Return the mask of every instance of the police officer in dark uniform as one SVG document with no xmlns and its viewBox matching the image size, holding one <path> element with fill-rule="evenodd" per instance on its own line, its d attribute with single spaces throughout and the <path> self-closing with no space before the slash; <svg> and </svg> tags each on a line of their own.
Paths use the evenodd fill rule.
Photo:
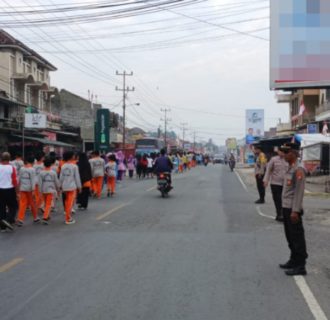
<svg viewBox="0 0 330 320">
<path fill-rule="evenodd" d="M 287 269 L 286 274 L 290 276 L 301 275 L 306 275 L 306 260 L 308 256 L 306 249 L 306 244 L 302 216 L 303 218 L 303 200 L 305 188 L 305 169 L 298 164 L 299 150 L 299 144 L 289 143 L 281 147 L 281 151 L 283 151 L 285 155 L 284 156 L 289 165 L 288 171 L 286 172 L 283 187 L 282 200 L 283 214 L 285 234 L 291 254 L 289 259 L 286 263 L 278 265 L 283 269 Z"/>
</svg>

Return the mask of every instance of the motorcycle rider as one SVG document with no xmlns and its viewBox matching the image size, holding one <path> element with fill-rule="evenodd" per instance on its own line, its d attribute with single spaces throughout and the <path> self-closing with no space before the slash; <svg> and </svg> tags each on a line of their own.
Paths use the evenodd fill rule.
<svg viewBox="0 0 330 320">
<path fill-rule="evenodd" d="M 232 172 L 235 167 L 236 162 L 235 157 L 233 153 L 234 152 L 231 152 L 229 160 L 229 165 Z"/>
<path fill-rule="evenodd" d="M 157 175 L 157 176 L 161 173 L 168 173 L 169 175 L 169 184 L 172 190 L 172 185 L 171 172 L 173 169 L 173 164 L 169 157 L 166 154 L 166 150 L 161 148 L 160 155 L 156 160 L 155 163 L 154 171 Z"/>
</svg>

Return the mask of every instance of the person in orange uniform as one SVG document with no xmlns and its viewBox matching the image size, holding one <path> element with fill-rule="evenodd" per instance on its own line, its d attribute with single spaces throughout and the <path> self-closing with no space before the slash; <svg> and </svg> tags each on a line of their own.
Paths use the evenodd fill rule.
<svg viewBox="0 0 330 320">
<path fill-rule="evenodd" d="M 93 180 L 92 178 L 92 185 L 93 191 L 97 198 L 100 200 L 103 187 L 103 184 L 105 172 L 105 161 L 100 156 L 99 151 L 94 151 L 92 155 L 92 157 L 89 161 L 91 166 Z"/>
<path fill-rule="evenodd" d="M 105 169 L 105 170 L 107 177 L 107 190 L 108 188 L 107 196 L 109 197 L 110 195 L 113 196 L 115 192 L 116 180 L 116 166 L 117 166 L 116 162 L 116 158 L 114 154 L 113 154 L 108 157 L 109 161 L 106 166 Z"/>
<path fill-rule="evenodd" d="M 39 223 L 40 219 L 38 216 L 37 208 L 33 198 L 33 193 L 35 189 L 36 179 L 36 175 L 34 167 L 33 169 L 34 157 L 29 155 L 26 160 L 23 168 L 21 168 L 19 175 L 19 189 L 20 193 L 19 202 L 19 208 L 17 220 L 16 225 L 20 227 L 23 226 L 27 207 L 30 207 L 33 215 L 34 223 Z"/>
<path fill-rule="evenodd" d="M 33 167 L 35 170 L 35 180 L 36 178 L 35 187 L 35 192 L 34 192 L 37 208 L 38 210 L 41 209 L 41 208 L 43 204 L 43 198 L 41 193 L 39 189 L 38 183 L 38 179 L 40 172 L 44 169 L 44 165 L 43 163 L 45 155 L 43 152 L 40 152 L 36 154 L 36 161 L 33 166 Z"/>
<path fill-rule="evenodd" d="M 66 151 L 63 156 L 65 163 L 62 167 L 60 175 L 60 184 L 62 191 L 64 195 L 65 220 L 65 224 L 74 224 L 75 222 L 71 215 L 74 204 L 76 199 L 77 191 L 80 193 L 82 188 L 80 176 L 78 167 L 75 163 L 74 157 L 74 153 L 71 151 Z"/>
<path fill-rule="evenodd" d="M 52 168 L 52 164 L 53 162 L 51 158 L 46 158 L 44 161 L 44 170 L 41 171 L 39 175 L 39 179 L 38 183 L 40 191 L 42 194 L 45 204 L 44 213 L 42 221 L 43 224 L 48 225 L 50 217 L 50 212 L 54 197 L 55 193 L 59 192 L 60 184 L 58 179 L 57 174 Z"/>
</svg>

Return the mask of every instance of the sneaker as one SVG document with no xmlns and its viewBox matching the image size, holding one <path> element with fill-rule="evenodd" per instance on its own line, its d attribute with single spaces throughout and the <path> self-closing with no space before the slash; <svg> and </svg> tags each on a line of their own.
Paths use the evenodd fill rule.
<svg viewBox="0 0 330 320">
<path fill-rule="evenodd" d="M 11 230 L 13 230 L 13 226 L 7 221 L 5 220 L 1 220 L 2 224 L 2 225 Z"/>
<path fill-rule="evenodd" d="M 71 214 L 75 214 L 76 213 L 75 209 L 72 209 Z"/>
<path fill-rule="evenodd" d="M 110 192 L 108 190 L 107 195 L 107 197 L 110 197 Z"/>
<path fill-rule="evenodd" d="M 33 223 L 38 224 L 42 221 L 41 220 L 39 217 L 35 219 L 34 218 Z"/>
<path fill-rule="evenodd" d="M 48 225 L 49 223 L 49 219 L 47 219 L 43 218 L 42 221 L 43 226 L 44 225 Z"/>
<path fill-rule="evenodd" d="M 65 221 L 66 226 L 67 225 L 70 225 L 75 223 L 75 220 L 71 218 L 69 221 Z"/>
<path fill-rule="evenodd" d="M 19 220 L 18 219 L 15 223 L 17 227 L 22 227 L 24 223 L 22 222 L 24 221 Z"/>
</svg>

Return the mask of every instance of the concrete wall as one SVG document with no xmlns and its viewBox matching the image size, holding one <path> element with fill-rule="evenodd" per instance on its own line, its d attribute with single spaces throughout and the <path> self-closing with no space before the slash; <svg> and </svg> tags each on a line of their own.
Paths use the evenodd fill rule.
<svg viewBox="0 0 330 320">
<path fill-rule="evenodd" d="M 94 110 L 92 110 L 90 101 L 63 89 L 52 98 L 52 113 L 57 114 L 61 116 L 63 122 L 69 125 L 74 126 L 79 126 L 81 129 L 81 136 L 84 141 L 94 141 L 94 123 L 95 119 L 96 109 L 102 106 L 94 104 Z"/>
<path fill-rule="evenodd" d="M 8 94 L 10 91 L 10 85 L 9 81 L 10 81 L 9 73 L 9 69 L 10 55 L 9 51 L 0 51 L 0 90 L 2 91 L 6 91 Z"/>
</svg>

